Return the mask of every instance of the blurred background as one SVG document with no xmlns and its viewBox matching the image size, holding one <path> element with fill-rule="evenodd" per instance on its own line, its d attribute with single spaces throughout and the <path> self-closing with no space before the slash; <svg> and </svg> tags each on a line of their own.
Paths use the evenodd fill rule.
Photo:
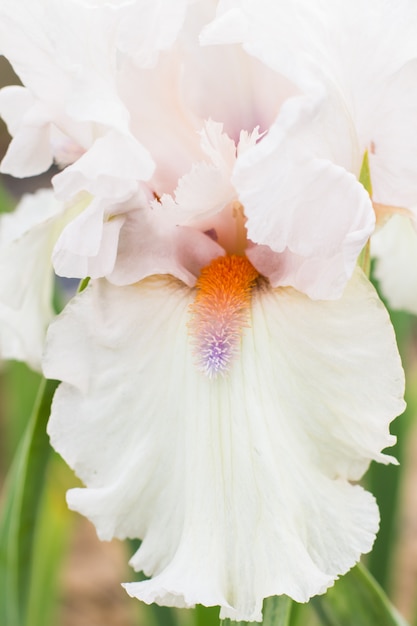
<svg viewBox="0 0 417 626">
<path fill-rule="evenodd" d="M 137 546 L 116 541 L 100 543 L 91 524 L 79 515 L 68 511 L 65 500 L 65 491 L 79 483 L 57 455 L 53 454 L 49 463 L 44 491 L 38 494 L 41 501 L 41 515 L 37 531 L 30 601 L 31 626 L 114 626 L 163 625 L 206 626 L 218 624 L 218 609 L 204 609 L 200 607 L 195 611 L 170 611 L 156 607 L 148 607 L 129 597 L 119 584 L 135 577 L 127 562 Z M 373 552 L 366 560 L 367 565 L 401 613 L 413 626 L 417 626 L 417 330 L 416 319 L 404 313 L 392 313 L 407 378 L 407 412 L 393 424 L 393 432 L 400 437 L 394 453 L 401 462 L 400 467 L 371 466 L 364 483 L 376 495 L 381 511 L 381 529 Z M 5 477 L 32 410 L 40 380 L 40 376 L 19 363 L 11 362 L 0 365 L 0 487 L 3 493 Z M 12 210 L 22 195 L 42 187 L 48 187 L 54 171 L 38 177 L 22 180 L 0 175 L 0 211 Z M 19 82 L 6 60 L 0 56 L 0 86 Z M 0 158 L 4 155 L 10 138 L 4 125 L 0 121 Z"/>
</svg>

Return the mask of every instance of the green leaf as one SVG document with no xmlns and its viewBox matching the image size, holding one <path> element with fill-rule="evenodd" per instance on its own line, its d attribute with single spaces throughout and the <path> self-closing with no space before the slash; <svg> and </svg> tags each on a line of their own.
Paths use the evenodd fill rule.
<svg viewBox="0 0 417 626">
<path fill-rule="evenodd" d="M 399 512 L 400 514 L 399 499 L 404 478 L 408 470 L 407 464 L 406 451 L 411 430 L 414 426 L 417 409 L 417 372 L 413 361 L 414 357 L 410 351 L 410 344 L 416 329 L 416 320 L 415 316 L 402 312 L 390 311 L 391 320 L 394 326 L 396 337 L 407 379 L 405 398 L 407 404 L 405 412 L 392 423 L 390 430 L 397 438 L 397 442 L 388 452 L 399 460 L 400 466 L 388 465 L 372 462 L 365 479 L 365 487 L 372 492 L 376 499 L 379 507 L 381 516 L 380 527 L 373 549 L 367 560 L 367 566 L 370 572 L 384 589 L 388 589 L 392 575 L 392 561 L 395 551 L 400 527 Z"/>
<path fill-rule="evenodd" d="M 194 612 L 194 626 L 218 626 L 219 620 L 219 610 L 220 610 L 218 606 L 211 607 L 207 607 L 200 605 L 196 605 Z"/>
<path fill-rule="evenodd" d="M 88 285 L 90 281 L 90 277 L 85 277 L 80 281 L 77 292 L 80 293 L 85 290 Z"/>
<path fill-rule="evenodd" d="M 368 193 L 372 200 L 372 186 L 370 169 L 369 164 L 369 157 L 368 152 L 369 151 L 365 150 L 359 176 L 359 182 L 363 185 L 365 189 Z M 371 268 L 370 245 L 369 239 L 360 254 L 358 260 L 358 264 L 364 272 L 367 277 L 371 276 L 370 275 Z"/>
<path fill-rule="evenodd" d="M 405 621 L 391 604 L 381 588 L 362 565 L 358 565 L 339 580 L 335 584 L 325 595 L 315 597 L 311 602 L 320 619 L 320 623 L 325 626 L 407 626 Z"/>
<path fill-rule="evenodd" d="M 365 150 L 359 176 L 359 181 L 364 187 L 369 194 L 372 199 L 372 186 L 370 170 L 369 163 L 369 157 L 368 152 L 369 151 Z"/>
<path fill-rule="evenodd" d="M 371 265 L 370 242 L 369 238 L 361 252 L 358 258 L 357 264 L 363 271 L 365 275 L 369 278 L 371 271 Z"/>
<path fill-rule="evenodd" d="M 46 432 L 46 426 L 49 415 L 52 398 L 57 385 L 57 381 L 42 381 L 35 407 L 16 455 L 8 478 L 2 518 L 0 524 L 0 623 L 9 626 L 21 626 L 25 623 L 31 576 L 34 538 L 39 506 L 42 494 L 46 467 L 50 451 L 49 441 Z"/>
<path fill-rule="evenodd" d="M 289 626 L 293 602 L 288 596 L 275 596 L 266 599 L 264 603 L 263 616 L 263 626 Z"/>
<path fill-rule="evenodd" d="M 300 603 L 293 602 L 292 610 L 291 613 L 290 626 L 322 626 L 316 613 L 310 603 L 298 604 Z"/>
<path fill-rule="evenodd" d="M 11 212 L 15 208 L 16 204 L 16 200 L 3 184 L 0 184 L 0 213 L 4 213 Z"/>
<path fill-rule="evenodd" d="M 292 610 L 293 601 L 286 596 L 274 596 L 266 599 L 263 608 L 263 619 L 262 626 L 290 626 L 291 608 Z M 227 619 L 221 621 L 221 626 L 253 626 L 253 622 L 237 622 Z"/>
<path fill-rule="evenodd" d="M 35 372 L 28 367 L 25 363 L 16 361 L 8 361 L 2 372 L 0 382 L 1 386 L 0 390 L 2 403 L 2 409 L 4 413 L 5 433 L 2 442 L 2 452 L 4 452 L 5 469 L 10 467 L 19 444 L 22 439 L 35 403 L 42 378 L 39 373 Z"/>
<path fill-rule="evenodd" d="M 72 473 L 57 454 L 53 453 L 48 465 L 46 483 L 40 507 L 34 544 L 30 591 L 29 595 L 25 626 L 56 626 L 59 622 L 58 615 L 61 592 L 59 571 L 68 552 L 75 516 L 67 507 L 63 494 L 69 486 L 73 486 L 73 478 Z"/>
</svg>

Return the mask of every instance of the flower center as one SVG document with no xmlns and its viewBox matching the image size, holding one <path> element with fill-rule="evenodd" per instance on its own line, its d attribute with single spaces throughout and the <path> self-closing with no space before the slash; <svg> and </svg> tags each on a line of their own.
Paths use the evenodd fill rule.
<svg viewBox="0 0 417 626">
<path fill-rule="evenodd" d="M 251 299 L 252 291 L 259 274 L 245 256 L 228 255 L 223 257 L 218 257 L 202 270 L 196 284 L 197 291 L 194 303 L 190 307 L 191 314 L 190 331 L 194 341 L 197 368 L 211 378 L 226 374 L 229 370 L 233 357 L 238 355 L 243 328 L 248 326 Z"/>
</svg>

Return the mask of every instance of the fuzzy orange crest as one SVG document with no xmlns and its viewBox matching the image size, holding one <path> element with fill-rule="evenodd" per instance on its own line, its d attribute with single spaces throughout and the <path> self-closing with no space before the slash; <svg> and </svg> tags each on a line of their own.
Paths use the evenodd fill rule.
<svg viewBox="0 0 417 626">
<path fill-rule="evenodd" d="M 218 257 L 202 270 L 196 285 L 197 292 L 195 300 L 191 307 L 191 315 L 190 330 L 194 340 L 197 363 L 197 367 L 211 378 L 228 371 L 233 358 L 238 352 L 243 329 L 248 323 L 252 291 L 259 274 L 246 257 L 228 255 L 223 257 Z"/>
</svg>

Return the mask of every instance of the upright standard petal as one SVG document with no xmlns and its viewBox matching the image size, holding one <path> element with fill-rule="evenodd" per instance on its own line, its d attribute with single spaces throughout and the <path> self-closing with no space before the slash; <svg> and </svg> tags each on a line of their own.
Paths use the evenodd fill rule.
<svg viewBox="0 0 417 626">
<path fill-rule="evenodd" d="M 285 0 L 279 3 L 272 0 L 219 0 L 216 19 L 204 29 L 201 38 L 205 44 L 233 44 L 240 42 L 245 50 L 273 69 L 291 78 L 300 88 L 305 96 L 314 97 L 319 85 L 325 93 L 316 116 L 307 126 L 299 125 L 295 130 L 299 155 L 304 153 L 310 163 L 317 158 L 345 168 L 359 178 L 364 155 L 368 156 L 374 201 L 392 208 L 403 207 L 413 211 L 417 205 L 417 135 L 415 131 L 417 120 L 417 4 L 411 0 L 388 1 L 370 0 L 365 4 L 359 0 L 328 2 L 324 0 Z M 289 241 L 289 252 L 299 254 Z M 331 244 L 332 236 L 325 243 Z"/>
<path fill-rule="evenodd" d="M 46 376 L 64 381 L 57 392 L 48 429 L 52 443 L 88 487 L 68 492 L 69 506 L 91 518 L 101 539 L 141 537 L 142 545 L 132 559 L 132 566 L 152 577 L 149 581 L 126 584 L 128 593 L 147 602 L 178 606 L 221 605 L 221 616 L 239 620 L 260 620 L 263 598 L 282 593 L 302 602 L 325 590 L 371 548 L 378 525 L 378 510 L 372 496 L 348 480 L 358 480 L 372 459 L 389 462 L 382 449 L 394 443 L 387 426 L 403 409 L 403 374 L 390 321 L 373 288 L 358 269 L 339 301 L 313 301 L 291 288 L 271 289 L 263 279 L 253 288 L 248 320 L 243 328 L 240 348 L 225 376 L 210 377 L 199 371 L 191 319 L 195 292 L 171 277 L 152 277 L 129 287 L 116 288 L 104 280 L 96 281 L 72 301 L 50 328 L 44 366 Z"/>
<path fill-rule="evenodd" d="M 374 229 L 375 218 L 371 202 L 367 193 L 352 174 L 327 159 L 319 158 L 309 146 L 301 143 L 299 134 L 308 129 L 320 107 L 320 100 L 315 103 L 298 96 L 285 103 L 278 118 L 266 137 L 238 158 L 232 180 L 247 217 L 248 238 L 254 242 L 268 247 L 275 252 L 288 252 L 292 257 L 291 262 L 286 263 L 286 271 L 279 278 L 276 274 L 274 285 L 290 285 L 306 293 L 313 298 L 334 298 L 340 296 L 353 271 L 359 254 Z M 307 280 L 298 272 L 301 264 Z"/>
</svg>

